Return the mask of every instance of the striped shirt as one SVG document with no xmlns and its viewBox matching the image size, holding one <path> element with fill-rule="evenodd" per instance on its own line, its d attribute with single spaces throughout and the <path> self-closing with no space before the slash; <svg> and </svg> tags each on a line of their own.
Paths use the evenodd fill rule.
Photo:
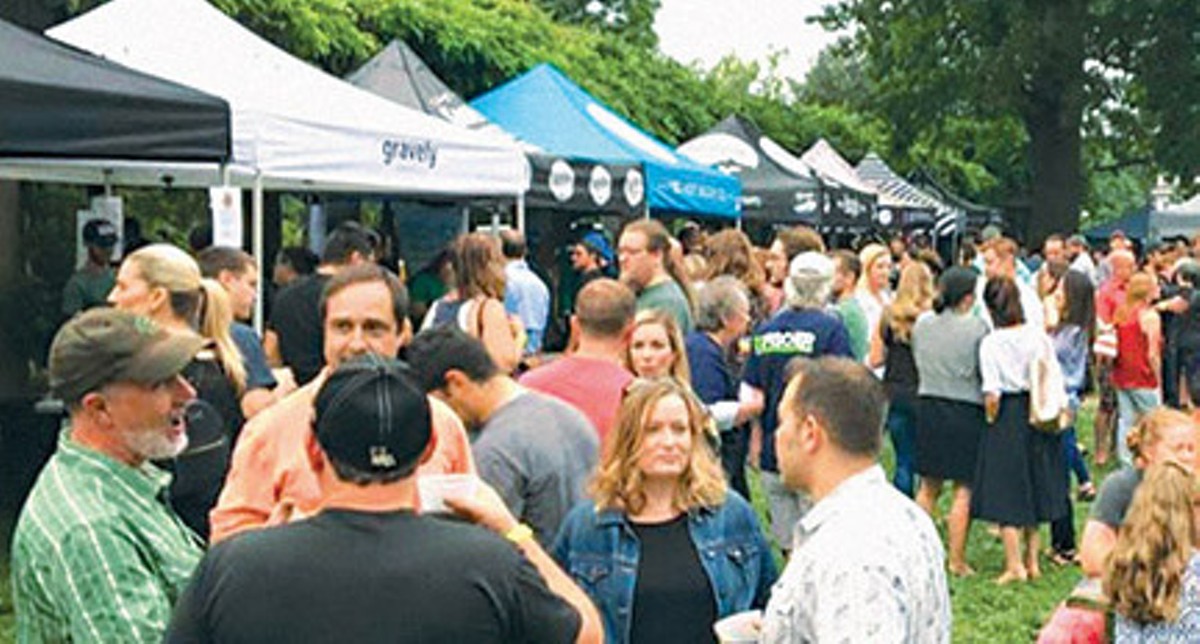
<svg viewBox="0 0 1200 644">
<path fill-rule="evenodd" d="M 11 565 L 18 642 L 160 642 L 170 618 L 173 604 L 183 590 L 202 554 L 198 538 L 174 515 L 160 497 L 170 481 L 170 475 L 148 463 L 136 469 L 71 441 L 68 429 L 59 436 L 58 449 L 40 474 L 20 516 L 13 540 Z"/>
</svg>

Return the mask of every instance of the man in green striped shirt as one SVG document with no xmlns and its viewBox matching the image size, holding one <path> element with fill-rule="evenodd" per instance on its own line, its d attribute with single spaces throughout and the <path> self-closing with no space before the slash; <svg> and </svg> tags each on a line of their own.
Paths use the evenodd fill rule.
<svg viewBox="0 0 1200 644">
<path fill-rule="evenodd" d="M 52 392 L 68 406 L 71 422 L 60 438 L 57 451 L 40 474 L 19 518 L 13 541 L 12 572 L 18 642 L 160 642 L 175 603 L 202 554 L 199 539 L 172 513 L 162 496 L 171 476 L 148 461 L 176 456 L 187 444 L 183 409 L 196 393 L 179 373 L 205 343 L 198 335 L 166 331 L 144 317 L 111 309 L 95 309 L 75 317 L 59 331 L 51 347 L 49 367 Z"/>
</svg>

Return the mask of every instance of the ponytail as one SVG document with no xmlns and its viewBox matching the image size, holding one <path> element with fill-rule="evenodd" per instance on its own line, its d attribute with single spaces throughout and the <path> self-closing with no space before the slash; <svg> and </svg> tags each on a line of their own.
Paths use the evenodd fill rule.
<svg viewBox="0 0 1200 644">
<path fill-rule="evenodd" d="M 214 341 L 218 360 L 224 372 L 234 385 L 239 397 L 246 391 L 247 377 L 242 355 L 233 340 L 230 330 L 233 320 L 232 306 L 222 285 L 214 279 L 204 277 L 201 281 L 201 299 L 200 316 L 198 322 L 199 331 L 201 335 Z"/>
</svg>

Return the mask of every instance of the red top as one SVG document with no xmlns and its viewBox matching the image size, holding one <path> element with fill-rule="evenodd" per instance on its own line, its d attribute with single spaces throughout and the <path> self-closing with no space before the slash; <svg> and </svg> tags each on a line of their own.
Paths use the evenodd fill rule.
<svg viewBox="0 0 1200 644">
<path fill-rule="evenodd" d="M 1096 296 L 1096 313 L 1098 318 L 1106 323 L 1112 323 L 1114 314 L 1119 305 L 1125 301 L 1125 284 L 1119 284 L 1113 279 L 1108 279 L 1098 290 Z"/>
<path fill-rule="evenodd" d="M 633 378 L 632 374 L 621 366 L 611 361 L 575 356 L 567 356 L 529 371 L 520 378 L 520 384 L 567 402 L 585 414 L 596 428 L 602 446 L 610 430 L 614 428 L 624 390 Z"/>
<path fill-rule="evenodd" d="M 1112 374 L 1112 383 L 1116 389 L 1156 389 L 1159 385 L 1155 371 L 1150 361 L 1150 348 L 1149 339 L 1141 327 L 1140 320 L 1141 314 L 1145 311 L 1145 307 L 1139 307 L 1126 322 L 1116 325 L 1118 344 L 1118 350 Z"/>
</svg>

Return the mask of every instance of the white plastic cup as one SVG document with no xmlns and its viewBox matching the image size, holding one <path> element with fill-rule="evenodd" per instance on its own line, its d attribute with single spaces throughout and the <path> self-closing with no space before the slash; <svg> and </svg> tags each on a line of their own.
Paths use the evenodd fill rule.
<svg viewBox="0 0 1200 644">
<path fill-rule="evenodd" d="M 750 610 L 733 614 L 715 623 L 713 627 L 719 641 L 723 644 L 744 644 L 757 643 L 759 639 L 763 614 L 761 610 Z"/>
<path fill-rule="evenodd" d="M 446 474 L 444 475 L 419 475 L 417 479 L 419 499 L 422 513 L 448 513 L 452 511 L 445 505 L 444 500 L 448 497 L 471 496 L 475 494 L 478 480 L 474 475 L 466 474 Z"/>
</svg>

